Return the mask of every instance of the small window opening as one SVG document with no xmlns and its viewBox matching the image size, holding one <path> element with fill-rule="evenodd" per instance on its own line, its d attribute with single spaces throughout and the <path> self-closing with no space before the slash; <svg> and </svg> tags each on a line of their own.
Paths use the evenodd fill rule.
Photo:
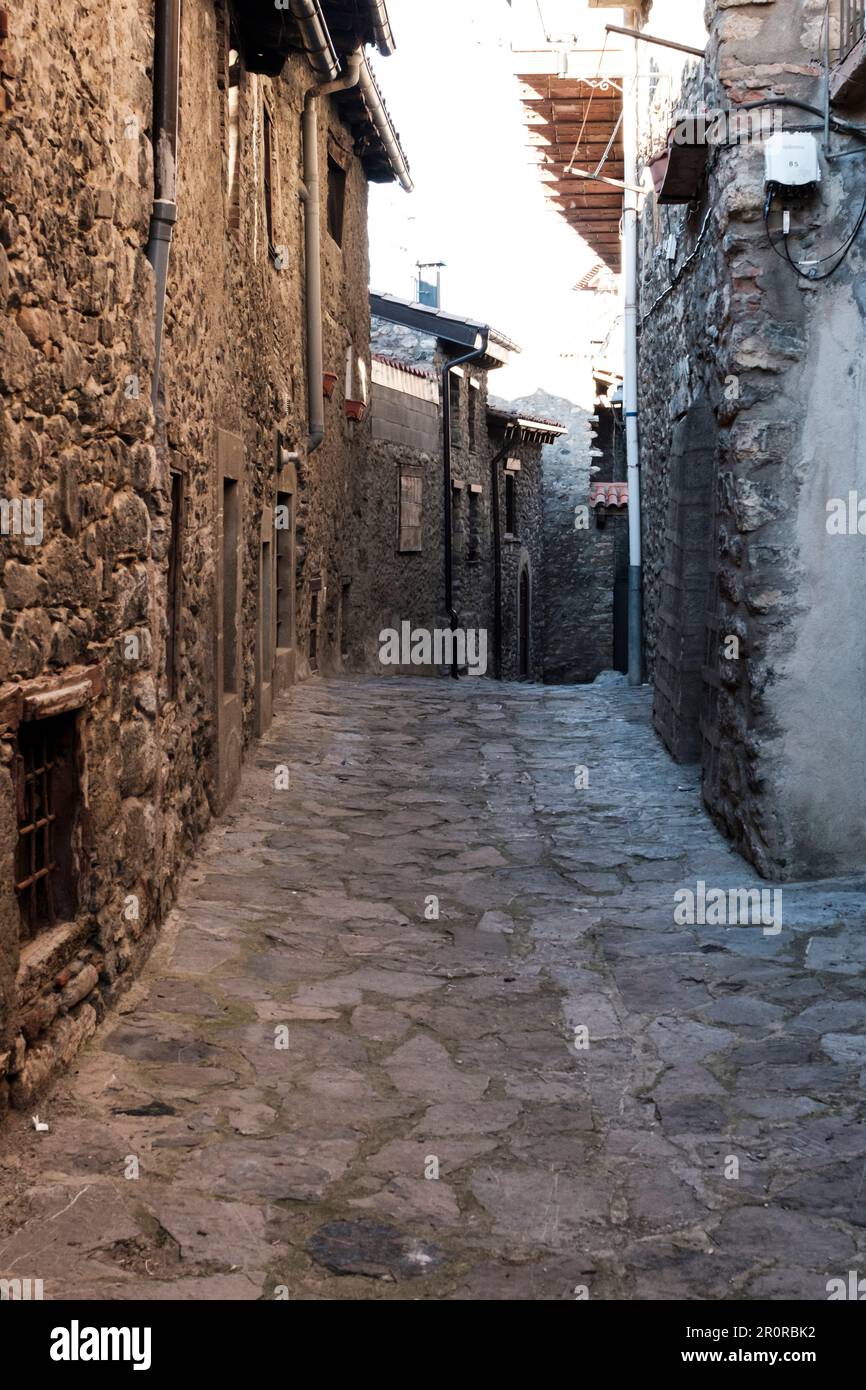
<svg viewBox="0 0 866 1390">
<path fill-rule="evenodd" d="M 276 525 L 276 593 L 277 649 L 284 650 L 294 648 L 294 603 L 295 587 L 294 564 L 294 494 L 279 492 L 277 496 Z"/>
<path fill-rule="evenodd" d="M 240 47 L 233 20 L 230 20 L 228 38 L 225 134 L 226 206 L 228 224 L 231 230 L 237 231 L 240 223 L 240 179 L 239 166 L 240 144 L 240 93 L 242 74 Z"/>
<path fill-rule="evenodd" d="M 469 497 L 469 518 L 467 558 L 468 562 L 477 562 L 480 555 L 480 494 L 470 490 Z"/>
<path fill-rule="evenodd" d="M 180 637 L 180 617 L 182 610 L 182 582 L 184 503 L 184 478 L 182 473 L 173 471 L 171 475 L 171 535 L 167 583 L 167 596 L 166 675 L 169 699 L 175 700 L 179 686 Z"/>
<path fill-rule="evenodd" d="M 312 671 L 318 671 L 320 607 L 322 584 L 321 580 L 315 580 L 311 588 L 310 605 L 309 644 L 309 664 Z"/>
<path fill-rule="evenodd" d="M 403 467 L 400 472 L 399 519 L 399 553 L 417 553 L 422 551 L 422 495 L 423 481 L 421 472 L 417 468 Z"/>
<path fill-rule="evenodd" d="M 506 473 L 505 478 L 506 531 L 506 535 L 513 536 L 517 535 L 517 514 L 516 479 L 512 473 Z"/>
<path fill-rule="evenodd" d="M 327 219 L 329 233 L 338 246 L 343 245 L 346 185 L 347 179 L 346 170 L 329 154 L 328 159 Z"/>
<path fill-rule="evenodd" d="M 270 110 L 265 103 L 263 110 L 263 176 L 265 213 L 268 245 L 270 251 L 274 250 L 273 184 L 273 122 Z"/>
<path fill-rule="evenodd" d="M 222 625 L 223 647 L 223 693 L 238 693 L 238 590 L 240 537 L 239 490 L 237 480 L 223 478 L 223 602 Z"/>
<path fill-rule="evenodd" d="M 344 660 L 348 659 L 350 651 L 351 589 L 351 581 L 344 579 L 342 584 L 341 605 L 341 656 Z"/>
<path fill-rule="evenodd" d="M 461 378 L 451 373 L 449 377 L 450 411 L 451 420 L 450 425 L 452 447 L 458 447 L 462 440 L 461 421 Z"/>
<path fill-rule="evenodd" d="M 272 565 L 272 548 L 270 540 L 264 540 L 261 546 L 261 610 L 262 632 L 261 646 L 262 658 L 262 681 L 266 684 L 271 681 L 275 661 L 274 646 L 273 618 L 274 580 Z"/>
<path fill-rule="evenodd" d="M 80 798 L 76 751 L 77 716 L 75 711 L 43 719 L 22 722 L 18 729 L 17 772 L 18 828 L 16 887 L 19 899 L 22 940 L 32 939 L 38 932 L 56 923 L 73 919 L 77 911 L 75 836 Z"/>
</svg>

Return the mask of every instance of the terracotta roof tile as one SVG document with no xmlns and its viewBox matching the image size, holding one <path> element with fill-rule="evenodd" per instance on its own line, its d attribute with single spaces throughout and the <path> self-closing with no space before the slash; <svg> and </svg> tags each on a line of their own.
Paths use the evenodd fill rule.
<svg viewBox="0 0 866 1390">
<path fill-rule="evenodd" d="M 590 488 L 590 507 L 597 507 L 601 505 L 613 508 L 620 508 L 628 505 L 628 483 L 600 482 L 592 482 Z"/>
</svg>

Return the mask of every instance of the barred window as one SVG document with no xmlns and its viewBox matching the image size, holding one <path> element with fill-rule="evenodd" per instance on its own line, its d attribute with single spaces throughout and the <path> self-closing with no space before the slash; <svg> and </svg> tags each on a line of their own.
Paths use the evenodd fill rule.
<svg viewBox="0 0 866 1390">
<path fill-rule="evenodd" d="M 80 796 L 76 750 L 76 713 L 72 712 L 23 722 L 19 727 L 16 759 L 18 828 L 16 887 L 19 900 L 22 940 L 28 940 L 55 923 L 73 919 L 77 910 L 75 840 Z"/>
</svg>

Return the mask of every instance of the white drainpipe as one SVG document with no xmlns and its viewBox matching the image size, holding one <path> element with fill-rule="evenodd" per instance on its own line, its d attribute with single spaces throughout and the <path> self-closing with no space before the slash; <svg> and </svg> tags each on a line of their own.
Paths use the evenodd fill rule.
<svg viewBox="0 0 866 1390">
<path fill-rule="evenodd" d="M 623 268 L 625 355 L 623 398 L 625 420 L 628 482 L 629 563 L 629 616 L 628 620 L 629 684 L 637 686 L 643 681 L 642 636 L 642 563 L 640 465 L 638 419 L 638 195 L 636 191 L 638 138 L 638 40 L 632 40 L 633 62 L 624 64 L 623 93 L 624 115 L 623 126 L 624 163 Z"/>
</svg>

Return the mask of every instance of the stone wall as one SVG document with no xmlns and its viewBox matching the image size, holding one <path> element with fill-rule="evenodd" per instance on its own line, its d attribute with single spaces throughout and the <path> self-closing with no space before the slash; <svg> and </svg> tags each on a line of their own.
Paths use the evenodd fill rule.
<svg viewBox="0 0 866 1390">
<path fill-rule="evenodd" d="M 357 608 L 360 615 L 353 628 L 350 662 L 354 668 L 378 674 L 392 674 L 400 668 L 381 666 L 379 633 L 389 629 L 399 631 L 403 622 L 430 629 L 443 625 L 441 416 L 438 379 L 431 367 L 419 375 L 374 360 L 371 406 L 372 446 L 359 478 L 354 571 Z M 418 471 L 421 488 L 421 551 L 401 553 L 398 547 L 400 474 L 403 467 Z M 410 666 L 403 673 L 422 673 Z"/>
<path fill-rule="evenodd" d="M 402 343 L 416 372 L 375 362 L 372 411 L 373 446 L 359 477 L 358 529 L 355 567 L 362 627 L 352 651 L 352 664 L 381 673 L 378 636 L 385 629 L 399 629 L 404 621 L 428 631 L 450 627 L 445 609 L 444 578 L 442 425 L 440 372 L 444 358 L 435 339 L 376 320 L 372 340 L 377 351 Z M 455 442 L 452 447 L 452 518 L 454 603 L 463 629 L 483 629 L 491 641 L 493 605 L 490 445 L 486 424 L 488 371 L 476 367 L 456 370 L 452 376 L 460 383 Z M 400 468 L 417 467 L 422 480 L 422 526 L 421 551 L 401 554 L 397 549 Z M 434 674 L 433 668 L 388 666 L 388 674 Z M 470 533 L 470 507 L 476 518 L 478 549 L 473 555 Z M 474 446 L 470 439 L 469 392 L 474 396 L 475 424 Z M 419 394 L 419 363 L 428 384 Z M 479 501 L 469 503 L 474 488 Z"/>
<path fill-rule="evenodd" d="M 738 848 L 768 877 L 835 873 L 862 867 L 862 810 L 866 796 L 866 769 L 856 755 L 866 712 L 862 536 L 827 534 L 827 503 L 866 488 L 866 443 L 857 425 L 866 403 L 862 346 L 866 299 L 862 292 L 863 238 L 831 279 L 821 283 L 797 274 L 770 246 L 764 224 L 764 151 L 759 139 L 710 151 L 706 182 L 692 208 L 660 208 L 647 198 L 642 231 L 641 417 L 649 668 L 655 672 L 662 638 L 664 570 L 667 565 L 674 433 L 680 423 L 709 410 L 715 421 L 710 496 L 700 503 L 714 514 L 707 584 L 703 760 L 705 802 Z M 710 36 L 706 67 L 688 75 L 681 106 L 703 97 L 714 107 L 779 97 L 822 106 L 820 39 L 825 5 L 816 0 L 775 0 L 742 6 L 718 1 L 706 7 Z M 792 212 L 792 255 L 831 259 L 853 228 L 864 194 L 862 162 L 824 160 L 820 193 Z M 780 119 L 789 130 L 817 124 L 808 113 L 779 107 Z M 671 231 L 679 241 L 673 266 L 659 251 Z M 863 125 L 863 107 L 839 113 Z M 834 134 L 837 151 L 851 141 Z"/>
<path fill-rule="evenodd" d="M 295 54 L 278 79 L 241 72 L 237 108 L 237 186 L 229 190 L 229 96 L 222 7 L 211 0 L 188 0 L 183 9 L 179 211 L 168 286 L 159 417 L 150 408 L 154 306 L 151 268 L 144 256 L 152 191 L 150 124 L 153 35 L 149 8 L 124 0 L 75 7 L 25 0 L 9 16 L 10 35 L 0 48 L 8 110 L 0 160 L 5 199 L 0 225 L 2 319 L 0 444 L 3 499 L 29 498 L 42 504 L 43 539 L 5 534 L 0 541 L 0 1096 L 23 1106 L 73 1053 L 146 958 L 192 846 L 233 788 L 243 749 L 266 727 L 273 693 L 261 604 L 274 570 L 276 493 L 294 498 L 294 648 L 280 668 L 286 681 L 308 673 L 311 591 L 321 585 L 318 668 L 338 670 L 358 459 L 366 450 L 370 425 L 349 423 L 343 408 L 347 349 L 369 368 L 365 175 L 347 128 L 330 102 L 321 119 L 321 156 L 336 150 L 348 171 L 343 247 L 324 234 L 325 367 L 337 376 L 324 445 L 307 463 L 276 463 L 278 433 L 289 453 L 304 453 L 307 409 L 303 343 L 303 217 L 300 196 L 300 114 L 310 68 Z M 63 738 L 73 741 L 77 802 L 63 839 L 74 857 L 76 910 L 22 945 L 15 889 L 19 756 L 34 716 L 65 720 Z M 240 493 L 238 687 L 230 720 L 222 690 L 222 470 L 236 469 Z M 262 120 L 266 101 L 274 121 L 274 241 L 287 249 L 280 271 L 268 253 L 262 185 Z M 170 633 L 169 574 L 173 538 L 179 559 L 177 624 Z"/>
<path fill-rule="evenodd" d="M 543 448 L 543 570 L 542 670 L 545 683 L 587 683 L 614 666 L 614 602 L 617 547 L 623 519 L 612 514 L 601 529 L 589 505 L 591 480 L 605 471 L 591 455 L 593 441 L 590 411 L 567 399 L 541 391 L 508 403 L 509 408 L 564 424 L 568 433 Z M 614 476 L 613 456 L 606 460 L 611 480 Z"/>
<path fill-rule="evenodd" d="M 499 465 L 500 489 L 500 520 L 502 537 L 501 674 L 504 680 L 532 679 L 541 682 L 544 674 L 546 606 L 546 578 L 543 561 L 544 549 L 544 484 L 542 448 L 538 443 L 518 436 L 508 440 L 506 462 Z M 513 535 L 507 535 L 505 485 L 509 460 L 518 460 L 521 469 L 514 474 L 516 526 Z M 491 430 L 491 450 L 495 456 L 506 445 L 505 432 L 498 426 Z M 521 608 L 527 601 L 529 606 L 528 626 L 521 627 Z M 521 647 L 528 635 L 528 652 L 523 656 Z"/>
</svg>

